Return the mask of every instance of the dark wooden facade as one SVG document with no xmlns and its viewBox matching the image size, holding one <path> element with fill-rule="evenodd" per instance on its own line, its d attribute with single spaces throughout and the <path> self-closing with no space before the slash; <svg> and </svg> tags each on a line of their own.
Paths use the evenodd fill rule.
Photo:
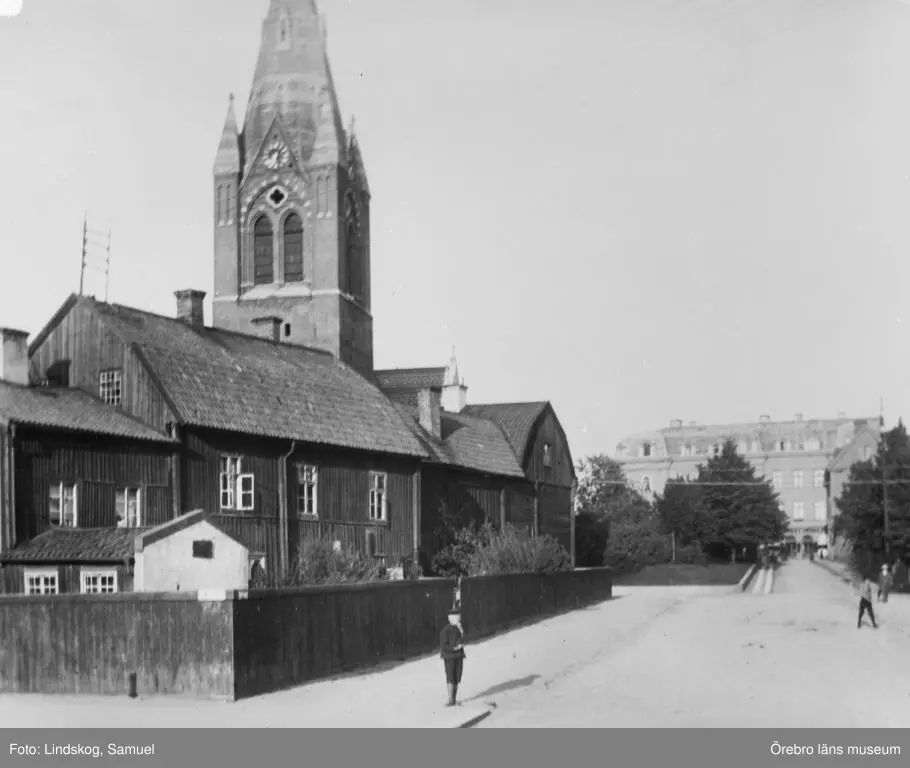
<svg viewBox="0 0 910 768">
<path fill-rule="evenodd" d="M 49 370 L 66 369 L 68 374 L 66 385 L 76 387 L 97 396 L 99 392 L 99 376 L 105 370 L 122 369 L 121 410 L 162 432 L 177 420 L 164 395 L 150 375 L 141 358 L 141 353 L 107 328 L 99 315 L 84 304 L 69 300 L 48 326 L 48 332 L 37 338 L 30 350 L 30 378 L 36 382 L 47 378 Z"/>
<path fill-rule="evenodd" d="M 51 564 L 43 563 L 9 563 L 0 567 L 0 594 L 9 595 L 22 595 L 27 571 L 44 570 L 52 569 L 57 574 L 59 594 L 77 594 L 81 592 L 81 574 L 83 570 L 94 571 L 116 571 L 118 592 L 132 592 L 134 577 L 132 565 L 128 565 L 122 562 L 101 562 L 94 563 L 80 563 L 56 562 Z"/>
<path fill-rule="evenodd" d="M 393 561 L 412 557 L 415 547 L 414 533 L 415 503 L 420 467 L 418 460 L 282 441 L 252 438 L 228 433 L 187 429 L 183 437 L 183 458 L 181 464 L 181 505 L 184 510 L 205 509 L 214 514 L 220 524 L 243 541 L 253 555 L 265 555 L 267 574 L 276 580 L 282 569 L 295 562 L 305 541 L 314 537 L 329 538 L 365 552 L 370 550 Z M 254 474 L 254 510 L 230 511 L 220 509 L 220 463 L 223 456 L 240 457 L 243 474 Z M 317 515 L 299 514 L 297 464 L 308 464 L 317 467 Z M 369 516 L 370 476 L 374 471 L 386 475 L 386 521 L 371 521 Z"/>
<path fill-rule="evenodd" d="M 63 483 L 76 485 L 76 528 L 103 528 L 116 526 L 116 493 L 118 488 L 138 488 L 140 492 L 141 525 L 157 525 L 172 518 L 173 506 L 171 473 L 173 450 L 171 446 L 87 435 L 79 435 L 18 427 L 13 452 L 16 507 L 14 517 L 14 545 L 33 538 L 50 528 L 49 507 L 51 485 Z"/>
</svg>

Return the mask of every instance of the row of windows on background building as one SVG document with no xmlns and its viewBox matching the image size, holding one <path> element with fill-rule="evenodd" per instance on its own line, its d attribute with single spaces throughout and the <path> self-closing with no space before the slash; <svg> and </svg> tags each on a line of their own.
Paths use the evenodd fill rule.
<svg viewBox="0 0 910 768">
<path fill-rule="evenodd" d="M 817 437 L 804 441 L 778 440 L 764 449 L 760 440 L 755 440 L 751 442 L 741 441 L 737 444 L 737 450 L 739 454 L 773 452 L 793 452 L 816 451 L 821 450 L 821 442 Z M 697 456 L 701 455 L 718 456 L 722 453 L 723 443 L 714 443 L 707 447 L 694 444 L 685 444 L 679 447 L 679 456 Z M 657 455 L 656 445 L 650 443 L 644 443 L 639 446 L 638 457 L 652 457 Z M 618 452 L 620 456 L 625 456 L 628 450 L 625 446 L 621 446 Z"/>
<path fill-rule="evenodd" d="M 812 480 L 814 488 L 823 488 L 825 481 L 825 470 L 821 469 L 817 469 L 813 471 Z M 796 470 L 792 472 L 792 488 L 799 489 L 804 487 L 804 472 L 801 470 Z M 772 485 L 776 491 L 784 488 L 784 473 L 780 471 L 774 471 L 772 474 Z M 650 493 L 652 489 L 652 481 L 649 476 L 645 476 L 641 482 L 641 490 L 645 493 Z"/>
<path fill-rule="evenodd" d="M 243 457 L 231 456 L 223 456 L 221 460 L 220 483 L 220 505 L 222 510 L 231 511 L 252 511 L 255 507 L 255 480 L 253 474 L 243 472 Z M 319 517 L 318 494 L 318 466 L 299 462 L 296 466 L 297 480 L 297 493 L 296 506 L 298 517 Z M 369 478 L 368 514 L 369 520 L 375 522 L 387 521 L 387 473 L 371 472 Z"/>
</svg>

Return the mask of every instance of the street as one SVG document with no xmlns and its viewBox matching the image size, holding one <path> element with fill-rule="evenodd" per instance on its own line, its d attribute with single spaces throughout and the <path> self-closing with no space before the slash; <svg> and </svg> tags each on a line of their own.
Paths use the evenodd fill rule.
<svg viewBox="0 0 910 768">
<path fill-rule="evenodd" d="M 478 727 L 907 727 L 910 723 L 910 673 L 905 662 L 908 648 L 908 597 L 896 595 L 887 606 L 875 605 L 881 629 L 856 628 L 856 602 L 847 586 L 817 565 L 806 561 L 792 561 L 780 569 L 771 595 L 707 594 L 676 605 L 641 629 L 611 643 L 608 651 L 576 665 L 545 686 L 501 699 L 495 713 Z"/>
<path fill-rule="evenodd" d="M 910 727 L 910 673 L 905 662 L 910 636 L 910 596 L 895 595 L 887 605 L 875 605 L 881 627 L 856 629 L 856 599 L 838 577 L 809 561 L 794 561 L 778 570 L 771 594 L 740 593 L 735 587 L 615 587 L 615 599 L 468 645 L 460 708 L 446 708 L 442 664 L 436 655 L 234 703 L 193 701 L 166 697 L 132 700 L 124 697 L 0 696 L 0 721 L 7 727 L 219 727 L 310 727 L 451 728 L 493 710 L 477 727 Z"/>
</svg>

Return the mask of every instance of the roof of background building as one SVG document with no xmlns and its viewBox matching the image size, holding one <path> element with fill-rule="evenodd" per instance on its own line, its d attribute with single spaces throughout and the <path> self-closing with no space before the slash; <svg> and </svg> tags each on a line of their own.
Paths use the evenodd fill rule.
<svg viewBox="0 0 910 768">
<path fill-rule="evenodd" d="M 374 372 L 380 387 L 383 391 L 389 389 L 417 390 L 424 389 L 443 388 L 446 370 L 445 366 L 433 368 L 411 368 L 378 370 Z"/>
<path fill-rule="evenodd" d="M 266 437 L 309 442 L 374 452 L 423 457 L 427 454 L 387 397 L 375 386 L 328 352 L 208 327 L 198 328 L 178 320 L 131 308 L 74 296 L 71 302 L 84 302 L 100 315 L 104 324 L 133 348 L 152 371 L 184 424 Z"/>
<path fill-rule="evenodd" d="M 161 442 L 174 442 L 173 439 L 79 389 L 58 387 L 25 387 L 0 381 L 0 420 L 29 426 L 105 435 L 120 438 Z"/>
<path fill-rule="evenodd" d="M 407 421 L 413 432 L 421 441 L 434 460 L 440 463 L 470 470 L 519 478 L 525 475 L 505 433 L 493 421 L 468 415 L 440 411 L 441 429 L 441 438 L 436 438 L 420 426 L 418 408 L 398 404 L 398 408 Z"/>
<path fill-rule="evenodd" d="M 501 428 L 506 435 L 516 456 L 523 463 L 535 423 L 550 403 L 544 401 L 538 402 L 487 404 L 468 405 L 463 411 L 464 415 L 472 416 L 493 421 Z"/>
</svg>

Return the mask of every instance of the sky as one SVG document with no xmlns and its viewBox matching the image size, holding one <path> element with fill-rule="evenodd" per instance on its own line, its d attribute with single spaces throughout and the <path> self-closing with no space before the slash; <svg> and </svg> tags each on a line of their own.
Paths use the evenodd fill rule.
<svg viewBox="0 0 910 768">
<path fill-rule="evenodd" d="M 370 183 L 375 364 L 378 368 L 445 365 L 454 344 L 471 403 L 551 400 L 568 436 L 574 458 L 610 452 L 626 434 L 669 426 L 670 419 L 717 423 L 794 417 L 876 416 L 883 398 L 887 423 L 910 415 L 910 311 L 906 312 L 910 241 L 910 5 L 894 0 L 463 0 L 322 0 L 332 67 L 346 124 L 353 113 Z M 242 120 L 269 0 L 24 0 L 21 14 L 0 22 L 0 323 L 36 334 L 79 283 L 84 215 L 93 230 L 112 233 L 108 300 L 173 316 L 176 289 L 213 290 L 212 165 L 231 92 Z M 104 297 L 104 279 L 90 271 L 85 292 Z"/>
</svg>

